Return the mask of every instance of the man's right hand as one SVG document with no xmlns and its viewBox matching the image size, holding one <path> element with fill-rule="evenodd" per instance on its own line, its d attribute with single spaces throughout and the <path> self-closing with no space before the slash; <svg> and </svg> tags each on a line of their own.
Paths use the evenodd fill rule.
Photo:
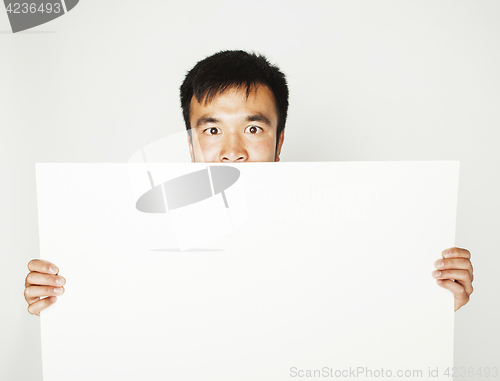
<svg viewBox="0 0 500 381">
<path fill-rule="evenodd" d="M 43 260 L 34 259 L 28 263 L 28 268 L 30 271 L 26 278 L 24 295 L 28 305 L 28 313 L 39 316 L 40 312 L 57 301 L 57 296 L 64 294 L 64 287 L 62 287 L 66 281 L 62 276 L 58 275 L 59 269 L 51 263 Z"/>
</svg>

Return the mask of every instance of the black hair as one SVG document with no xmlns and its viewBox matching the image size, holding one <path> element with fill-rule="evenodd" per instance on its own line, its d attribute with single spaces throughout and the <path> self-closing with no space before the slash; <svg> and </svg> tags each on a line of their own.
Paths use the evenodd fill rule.
<svg viewBox="0 0 500 381">
<path fill-rule="evenodd" d="M 200 102 L 210 102 L 218 95 L 231 88 L 246 89 L 247 97 L 257 85 L 266 85 L 273 93 L 278 115 L 277 134 L 277 143 L 281 133 L 285 128 L 288 106 L 288 88 L 285 76 L 277 66 L 270 64 L 265 56 L 238 50 L 232 51 L 221 51 L 198 62 L 187 74 L 180 88 L 181 105 L 187 131 L 191 129 L 190 120 L 190 107 L 193 96 Z"/>
</svg>

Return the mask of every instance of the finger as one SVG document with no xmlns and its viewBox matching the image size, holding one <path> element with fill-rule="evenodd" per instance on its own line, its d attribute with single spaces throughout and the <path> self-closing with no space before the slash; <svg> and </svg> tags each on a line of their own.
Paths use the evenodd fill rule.
<svg viewBox="0 0 500 381">
<path fill-rule="evenodd" d="M 40 301 L 35 302 L 29 305 L 28 308 L 28 312 L 31 314 L 35 315 L 40 316 L 39 313 L 46 308 L 53 304 L 57 301 L 57 297 L 53 296 L 38 300 Z"/>
<path fill-rule="evenodd" d="M 46 285 L 50 286 L 59 287 L 63 286 L 66 282 L 65 278 L 61 276 L 57 275 L 50 275 L 43 273 L 34 272 L 30 272 L 26 277 L 25 286 L 38 285 Z"/>
<path fill-rule="evenodd" d="M 472 281 L 473 279 L 473 270 L 472 265 L 469 259 L 463 258 L 450 258 L 446 259 L 441 259 L 436 261 L 435 263 L 435 267 L 440 270 L 447 269 L 461 269 L 469 271 L 471 278 Z"/>
<path fill-rule="evenodd" d="M 471 255 L 469 251 L 466 249 L 459 248 L 455 247 L 444 250 L 442 253 L 443 258 L 463 258 L 470 259 Z"/>
<path fill-rule="evenodd" d="M 32 260 L 28 263 L 28 270 L 33 271 L 41 273 L 54 274 L 58 274 L 59 270 L 55 265 L 47 261 L 36 259 Z"/>
<path fill-rule="evenodd" d="M 31 286 L 26 288 L 24 293 L 26 301 L 31 304 L 41 297 L 52 296 L 61 296 L 64 292 L 64 287 L 37 286 Z"/>
<path fill-rule="evenodd" d="M 456 280 L 459 284 L 463 286 L 468 295 L 473 292 L 470 273 L 466 270 L 458 270 L 454 269 L 452 270 L 437 270 L 433 272 L 433 276 L 437 279 L 450 280 Z"/>
<path fill-rule="evenodd" d="M 25 287 L 24 295 L 25 299 L 28 304 L 29 305 L 41 299 L 41 297 L 51 296 L 55 296 L 58 295 L 57 293 L 52 290 L 53 288 L 47 287 L 43 290 L 39 289 L 40 290 L 36 290 L 33 288 L 37 286 L 31 286 L 26 288 Z"/>
<path fill-rule="evenodd" d="M 468 293 L 465 290 L 463 286 L 458 283 L 451 280 L 437 280 L 438 285 L 451 291 L 454 295 L 454 307 L 455 311 L 460 308 L 468 302 L 470 298 Z"/>
</svg>

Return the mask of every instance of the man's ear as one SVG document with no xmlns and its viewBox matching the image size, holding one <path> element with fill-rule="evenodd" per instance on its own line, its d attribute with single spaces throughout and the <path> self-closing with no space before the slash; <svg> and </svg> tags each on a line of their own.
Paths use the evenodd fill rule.
<svg viewBox="0 0 500 381">
<path fill-rule="evenodd" d="M 190 129 L 191 130 L 187 130 L 187 138 L 190 154 L 191 158 L 191 162 L 194 163 L 195 161 L 194 151 L 193 148 L 191 135 L 193 131 Z"/>
<path fill-rule="evenodd" d="M 280 157 L 281 150 L 284 140 L 284 129 L 280 134 L 277 146 L 275 158 L 275 162 L 279 162 L 280 161 Z"/>
</svg>

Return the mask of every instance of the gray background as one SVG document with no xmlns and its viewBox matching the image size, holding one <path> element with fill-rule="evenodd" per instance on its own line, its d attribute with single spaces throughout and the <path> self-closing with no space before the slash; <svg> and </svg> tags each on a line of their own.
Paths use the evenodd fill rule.
<svg viewBox="0 0 500 381">
<path fill-rule="evenodd" d="M 0 168 L 2 176 L 0 191 L 0 290 L 0 380 L 41 380 L 39 319 L 27 313 L 23 293 L 27 261 L 39 256 L 35 177 L 35 162 L 126 162 L 140 147 L 183 128 L 177 90 L 185 74 L 197 61 L 219 50 L 240 48 L 264 53 L 287 74 L 291 91 L 289 117 L 282 154 L 283 161 L 414 160 L 460 159 L 461 165 L 456 245 L 470 249 L 475 271 L 475 291 L 469 304 L 455 314 L 455 367 L 500 367 L 499 331 L 500 311 L 496 277 L 500 262 L 495 240 L 499 228 L 500 160 L 499 147 L 500 133 L 500 2 L 494 1 L 275 1 L 239 1 L 229 0 L 178 2 L 107 0 L 85 0 L 66 15 L 38 28 L 12 35 L 6 13 L 0 11 Z"/>
</svg>

